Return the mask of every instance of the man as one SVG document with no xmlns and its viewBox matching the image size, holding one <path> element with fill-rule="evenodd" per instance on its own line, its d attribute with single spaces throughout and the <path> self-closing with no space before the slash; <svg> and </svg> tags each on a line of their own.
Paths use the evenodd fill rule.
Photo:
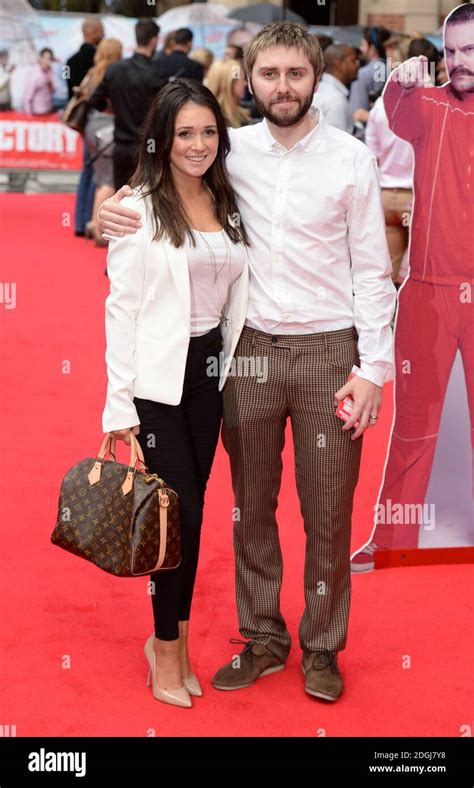
<svg viewBox="0 0 474 788">
<path fill-rule="evenodd" d="M 445 394 L 456 352 L 460 350 L 463 362 L 471 417 L 474 427 L 474 322 L 471 292 L 473 269 L 474 186 L 472 165 L 474 132 L 474 5 L 462 5 L 455 9 L 445 20 L 445 53 L 450 82 L 436 88 L 429 82 L 428 61 L 424 56 L 412 58 L 393 72 L 384 92 L 383 99 L 391 130 L 413 146 L 415 158 L 414 205 L 411 227 L 410 258 L 410 275 L 400 292 L 395 339 L 396 374 L 395 397 L 396 408 L 384 479 L 377 506 L 376 528 L 370 542 L 352 558 L 353 571 L 371 571 L 375 565 L 374 554 L 378 549 L 417 548 L 419 528 L 428 524 L 423 522 L 424 501 L 430 478 Z M 389 511 L 404 511 L 403 521 L 389 519 Z"/>
<path fill-rule="evenodd" d="M 392 262 L 392 278 L 397 288 L 401 285 L 406 274 L 402 266 L 408 249 L 409 237 L 409 227 L 413 198 L 413 149 L 410 143 L 402 139 L 391 131 L 385 110 L 383 100 L 379 98 L 370 112 L 366 129 L 366 144 L 376 157 L 378 161 L 385 217 L 387 241 Z M 425 39 L 415 39 L 410 44 L 408 50 L 408 58 L 423 53 L 432 63 L 434 72 L 439 57 L 436 49 L 432 43 Z"/>
<path fill-rule="evenodd" d="M 114 143 L 113 155 L 114 181 L 116 189 L 128 182 L 136 167 L 138 134 L 153 97 L 167 80 L 160 68 L 152 60 L 158 41 L 159 27 L 151 18 L 145 18 L 138 21 L 135 26 L 137 47 L 131 58 L 112 63 L 107 69 L 103 79 L 90 99 L 90 106 L 103 111 L 109 101 L 115 116 Z"/>
<path fill-rule="evenodd" d="M 387 77 L 385 72 L 386 66 L 386 55 L 384 44 L 390 37 L 390 33 L 385 27 L 366 27 L 360 43 L 360 58 L 363 63 L 357 74 L 357 79 L 352 82 L 350 90 L 350 105 L 353 119 L 356 124 L 356 135 L 358 139 L 365 140 L 365 127 L 368 117 L 368 113 L 376 98 L 380 95 Z"/>
<path fill-rule="evenodd" d="M 243 61 L 244 53 L 242 47 L 234 44 L 228 44 L 224 51 L 223 59 L 225 60 L 232 59 L 240 61 Z"/>
<path fill-rule="evenodd" d="M 392 263 L 392 279 L 396 287 L 401 284 L 400 275 L 403 259 L 408 247 L 409 229 L 413 197 L 412 191 L 413 173 L 413 151 L 411 145 L 398 137 L 390 130 L 382 99 L 378 98 L 370 112 L 366 130 L 366 145 L 376 157 L 378 162 L 385 218 L 387 242 Z"/>
<path fill-rule="evenodd" d="M 96 48 L 104 36 L 104 30 L 100 18 L 88 17 L 84 21 L 82 27 L 84 42 L 76 53 L 67 60 L 66 65 L 66 78 L 68 86 L 69 99 L 74 95 L 73 88 L 79 86 L 85 76 L 93 64 Z"/>
<path fill-rule="evenodd" d="M 162 60 L 166 60 L 168 56 L 172 53 L 174 46 L 174 39 L 175 31 L 171 31 L 166 34 L 164 41 L 162 49 L 155 54 L 153 58 L 153 63 L 161 63 Z"/>
<path fill-rule="evenodd" d="M 160 66 L 167 81 L 177 77 L 184 77 L 193 79 L 202 82 L 203 76 L 203 68 L 200 64 L 188 57 L 188 55 L 192 48 L 193 34 L 191 30 L 187 28 L 180 28 L 174 33 L 171 45 L 171 53 L 165 57 L 160 59 Z"/>
<path fill-rule="evenodd" d="M 42 115 L 51 113 L 53 110 L 53 103 L 54 83 L 52 65 L 54 55 L 50 48 L 43 48 L 39 54 L 38 62 L 30 71 L 26 85 L 24 96 L 24 109 L 25 113 L 33 115 Z"/>
<path fill-rule="evenodd" d="M 318 88 L 314 95 L 313 106 L 320 108 L 329 124 L 352 135 L 354 125 L 349 100 L 349 86 L 356 79 L 359 66 L 355 51 L 351 46 L 344 44 L 330 45 L 324 51 L 325 69 Z"/>
<path fill-rule="evenodd" d="M 390 322 L 395 304 L 375 160 L 363 144 L 328 124 L 320 111 L 310 106 L 324 64 L 318 42 L 299 25 L 283 21 L 262 28 L 245 51 L 248 84 L 264 122 L 231 131 L 231 149 L 227 162 L 239 203 L 239 210 L 250 239 L 250 287 L 247 319 L 236 349 L 237 360 L 246 359 L 251 369 L 260 369 L 262 357 L 268 361 L 268 375 L 263 383 L 259 376 L 230 376 L 224 388 L 223 442 L 230 457 L 237 518 L 234 534 L 237 603 L 240 633 L 249 640 L 240 654 L 215 674 L 213 686 L 223 690 L 239 690 L 255 682 L 259 677 L 283 669 L 291 647 L 291 638 L 280 610 L 279 598 L 282 579 L 282 559 L 275 513 L 282 469 L 281 456 L 287 419 L 292 420 L 297 484 L 307 539 L 304 585 L 306 604 L 299 629 L 307 694 L 333 701 L 343 692 L 336 654 L 345 647 L 350 593 L 349 545 L 353 494 L 357 482 L 364 429 L 377 423 L 383 382 L 392 372 L 392 344 Z M 118 205 L 124 189 L 101 208 L 101 229 L 112 233 L 133 231 L 137 214 Z M 344 424 L 335 416 L 335 403 L 350 394 L 354 397 L 353 416 Z M 361 370 L 347 383 L 353 364 Z"/>
<path fill-rule="evenodd" d="M 10 85 L 11 74 L 15 69 L 15 65 L 9 65 L 9 51 L 1 49 L 0 52 L 0 111 L 12 111 Z"/>
</svg>

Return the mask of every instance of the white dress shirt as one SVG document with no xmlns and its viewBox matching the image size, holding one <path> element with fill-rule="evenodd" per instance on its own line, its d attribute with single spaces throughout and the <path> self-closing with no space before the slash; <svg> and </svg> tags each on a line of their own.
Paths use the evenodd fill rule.
<svg viewBox="0 0 474 788">
<path fill-rule="evenodd" d="M 227 158 L 227 164 L 238 199 L 240 213 L 251 243 L 249 250 L 250 287 L 246 325 L 268 333 L 281 334 L 304 334 L 338 330 L 355 326 L 358 333 L 361 376 L 380 386 L 394 374 L 391 323 L 395 304 L 395 290 L 391 280 L 392 267 L 386 242 L 384 217 L 375 158 L 365 145 L 344 132 L 329 125 L 320 110 L 309 108 L 313 119 L 319 114 L 319 123 L 289 151 L 273 137 L 266 121 L 230 131 L 231 151 Z"/>
<path fill-rule="evenodd" d="M 325 72 L 322 77 L 317 90 L 314 95 L 313 101 L 312 105 L 321 109 L 327 122 L 332 125 L 352 135 L 354 124 L 352 117 L 352 113 L 349 102 L 349 89 L 338 79 L 332 75 Z"/>
<path fill-rule="evenodd" d="M 377 158 L 379 167 L 380 182 L 381 188 L 398 188 L 413 189 L 414 152 L 411 144 L 394 134 L 389 126 L 383 100 L 379 98 L 370 112 L 366 130 L 365 141 L 368 147 Z"/>
</svg>

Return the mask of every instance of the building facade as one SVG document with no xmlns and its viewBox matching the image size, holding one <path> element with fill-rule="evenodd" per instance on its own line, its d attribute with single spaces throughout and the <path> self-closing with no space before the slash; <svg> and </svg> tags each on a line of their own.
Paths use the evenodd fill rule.
<svg viewBox="0 0 474 788">
<path fill-rule="evenodd" d="M 455 0 L 286 0 L 287 7 L 304 17 L 309 24 L 362 25 L 383 25 L 390 29 L 405 33 L 422 32 L 433 32 L 441 25 L 447 15 L 460 3 Z M 256 0 L 218 0 L 219 3 L 232 7 L 252 4 Z M 267 0 L 279 6 L 283 5 L 283 0 Z"/>
</svg>

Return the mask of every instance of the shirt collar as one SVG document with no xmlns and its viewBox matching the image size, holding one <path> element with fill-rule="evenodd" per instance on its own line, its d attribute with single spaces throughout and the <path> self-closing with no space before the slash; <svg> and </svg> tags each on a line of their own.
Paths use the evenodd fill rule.
<svg viewBox="0 0 474 788">
<path fill-rule="evenodd" d="M 318 120 L 316 126 L 290 149 L 288 149 L 276 140 L 271 133 L 266 118 L 260 124 L 261 138 L 263 145 L 266 150 L 280 150 L 287 153 L 298 148 L 308 151 L 318 149 L 322 151 L 325 150 L 325 138 L 328 125 L 321 110 L 311 105 L 307 113 L 314 119 Z"/>
<path fill-rule="evenodd" d="M 348 97 L 350 93 L 349 89 L 338 79 L 332 75 L 326 72 L 324 72 L 322 76 L 322 81 L 336 89 L 340 91 L 344 96 Z"/>
</svg>

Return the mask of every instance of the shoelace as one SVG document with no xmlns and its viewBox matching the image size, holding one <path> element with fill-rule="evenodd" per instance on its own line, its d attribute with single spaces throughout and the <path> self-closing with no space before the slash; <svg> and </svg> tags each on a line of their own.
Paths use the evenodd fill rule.
<svg viewBox="0 0 474 788">
<path fill-rule="evenodd" d="M 253 641 L 251 640 L 234 639 L 230 639 L 230 643 L 233 644 L 242 644 L 245 646 L 241 654 L 249 657 L 253 656 L 251 649 L 253 645 Z"/>
<path fill-rule="evenodd" d="M 362 552 L 367 553 L 365 554 L 373 555 L 376 551 L 378 548 L 376 544 L 377 543 L 372 542 L 364 548 Z"/>
<path fill-rule="evenodd" d="M 327 650 L 321 650 L 316 652 L 314 659 L 313 658 L 312 668 L 316 670 L 322 670 L 329 666 L 334 673 L 339 673 L 336 661 L 336 657 L 334 653 Z M 320 660 L 319 664 L 316 663 Z"/>
</svg>

